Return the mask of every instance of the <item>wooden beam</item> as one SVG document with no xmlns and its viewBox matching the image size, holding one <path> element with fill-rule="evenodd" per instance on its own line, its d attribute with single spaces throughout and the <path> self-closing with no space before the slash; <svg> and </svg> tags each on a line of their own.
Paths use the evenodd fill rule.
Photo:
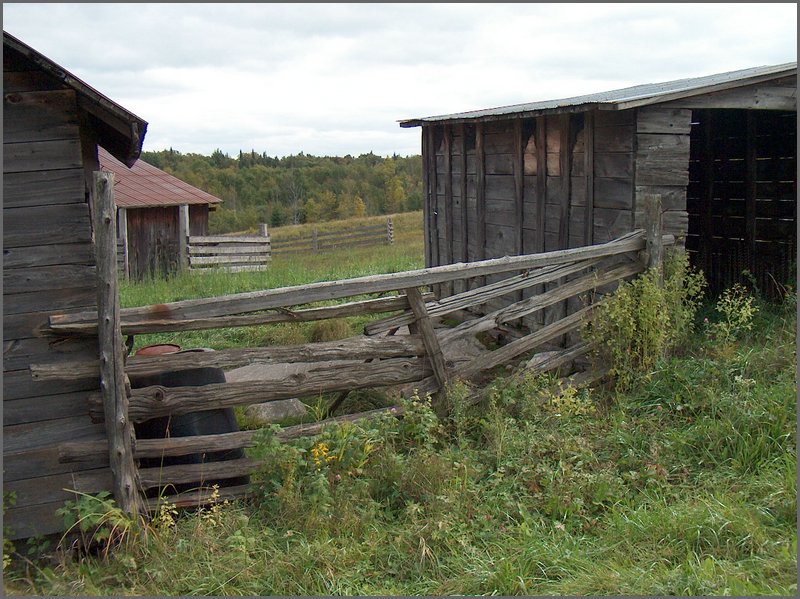
<svg viewBox="0 0 800 599">
<path fill-rule="evenodd" d="M 437 161 L 436 154 L 438 149 L 436 145 L 436 126 L 430 126 L 428 131 L 429 139 L 429 176 L 430 198 L 430 209 L 429 213 L 430 221 L 430 225 L 429 232 L 431 244 L 431 266 L 438 266 L 442 264 L 440 253 L 439 234 L 438 230 L 439 226 L 438 194 L 437 190 L 438 186 Z"/>
<path fill-rule="evenodd" d="M 121 509 L 130 514 L 140 514 L 143 509 L 132 451 L 133 428 L 128 411 L 128 397 L 125 384 L 123 342 L 120 325 L 120 310 L 116 256 L 116 208 L 114 200 L 114 173 L 99 171 L 93 174 L 94 223 L 98 282 L 98 313 L 97 323 L 100 365 L 100 384 L 104 417 L 109 446 L 109 462 L 114 478 L 114 496 Z"/>
<path fill-rule="evenodd" d="M 424 234 L 424 248 L 425 266 L 428 268 L 433 266 L 432 257 L 432 238 L 434 231 L 432 227 L 432 213 L 433 205 L 431 199 L 431 182 L 430 172 L 432 145 L 430 137 L 431 126 L 423 126 L 421 134 L 422 153 L 423 163 L 422 171 L 423 181 L 423 198 Z"/>
<path fill-rule="evenodd" d="M 125 373 L 130 377 L 149 376 L 164 372 L 208 367 L 221 368 L 227 370 L 253 364 L 275 364 L 308 363 L 343 360 L 379 359 L 420 356 L 426 355 L 422 339 L 413 334 L 393 337 L 355 337 L 336 341 L 287 346 L 256 348 L 237 348 L 208 352 L 191 352 L 154 356 L 133 356 L 126 362 Z M 99 376 L 99 369 L 96 361 L 50 363 L 30 365 L 31 378 L 36 381 L 63 380 L 78 380 Z"/>
<path fill-rule="evenodd" d="M 664 280 L 663 263 L 662 217 L 661 202 L 661 196 L 657 194 L 646 194 L 644 197 L 644 213 L 646 237 L 647 244 L 645 252 L 646 256 L 646 266 L 648 269 L 653 268 L 657 269 L 659 273 L 659 285 L 663 287 Z"/>
<path fill-rule="evenodd" d="M 541 294 L 530 297 L 499 309 L 478 318 L 464 322 L 452 329 L 445 331 L 442 336 L 442 342 L 446 344 L 463 337 L 472 336 L 481 332 L 488 331 L 502 325 L 571 298 L 581 293 L 618 281 L 643 271 L 640 263 L 635 262 L 630 264 L 620 265 L 607 271 L 591 272 L 573 280 L 554 287 Z"/>
<path fill-rule="evenodd" d="M 712 268 L 713 243 L 713 201 L 715 193 L 714 180 L 714 164 L 716 156 L 714 152 L 713 131 L 716 121 L 713 110 L 704 110 L 699 113 L 702 130 L 702 142 L 703 146 L 702 159 L 702 204 L 700 208 L 700 215 L 701 229 L 699 245 L 700 254 L 703 258 L 703 266 L 706 276 L 710 276 Z"/>
<path fill-rule="evenodd" d="M 594 259 L 567 265 L 548 267 L 534 273 L 527 271 L 521 274 L 506 278 L 486 286 L 466 291 L 425 305 L 431 317 L 440 317 L 457 311 L 479 306 L 486 303 L 490 300 L 499 297 L 536 285 L 553 281 L 562 277 L 579 272 L 597 264 L 600 259 Z M 413 322 L 414 318 L 413 314 L 404 313 L 365 325 L 365 334 L 374 335 Z"/>
<path fill-rule="evenodd" d="M 594 133 L 595 113 L 592 111 L 586 111 L 584 118 L 584 166 L 585 188 L 585 211 L 584 234 L 584 244 L 588 246 L 594 243 L 594 159 Z"/>
<path fill-rule="evenodd" d="M 461 179 L 460 195 L 461 207 L 461 239 L 462 245 L 461 262 L 469 262 L 468 248 L 469 242 L 469 229 L 468 225 L 469 215 L 467 201 L 468 178 L 467 175 L 467 138 L 466 125 L 462 123 L 460 126 L 460 133 L 462 142 L 460 163 Z"/>
<path fill-rule="evenodd" d="M 257 437 L 262 429 L 225 433 L 156 439 L 136 439 L 134 454 L 135 458 L 158 458 L 179 456 L 202 452 L 224 451 L 255 446 Z M 400 415 L 404 412 L 404 408 L 398 406 L 373 409 L 368 411 L 328 418 L 320 421 L 295 425 L 282 428 L 275 433 L 275 438 L 282 442 L 302 437 L 318 435 L 326 427 L 337 424 L 354 422 L 387 414 Z M 83 463 L 91 460 L 93 465 L 98 465 L 95 456 L 108 453 L 108 445 L 106 440 L 72 441 L 63 443 L 58 446 L 58 463 Z"/>
<path fill-rule="evenodd" d="M 523 128 L 521 119 L 514 120 L 514 157 L 513 161 L 514 183 L 515 219 L 515 252 L 518 256 L 523 253 L 524 244 L 523 240 L 524 236 L 523 222 L 524 218 L 524 151 Z"/>
<path fill-rule="evenodd" d="M 537 175 L 536 198 L 537 205 L 536 250 L 539 254 L 545 252 L 545 237 L 547 176 L 547 162 L 546 139 L 547 116 L 542 116 L 536 119 L 535 141 L 537 154 Z"/>
<path fill-rule="evenodd" d="M 455 261 L 454 244 L 454 214 L 453 197 L 452 174 L 452 126 L 444 124 L 443 129 L 444 163 L 444 190 L 445 198 L 444 202 L 445 232 L 445 254 L 444 259 L 446 263 L 451 264 Z M 442 291 L 443 295 L 453 295 L 453 282 L 449 281 L 442 285 Z"/>
<path fill-rule="evenodd" d="M 561 202 L 560 209 L 558 249 L 564 249 L 568 247 L 569 243 L 570 221 L 571 170 L 572 159 L 571 134 L 571 114 L 562 114 L 560 118 L 560 153 L 559 157 L 561 177 Z"/>
<path fill-rule="evenodd" d="M 416 324 L 422 337 L 434 375 L 440 388 L 444 388 L 448 379 L 446 366 L 443 354 L 434 330 L 423 299 L 418 289 L 414 287 L 405 290 L 412 311 L 416 319 Z"/>
<path fill-rule="evenodd" d="M 189 218 L 189 208 L 188 204 L 182 204 L 177 207 L 178 211 L 178 239 L 179 261 L 178 269 L 181 270 L 189 267 L 189 237 L 190 233 Z"/>
<path fill-rule="evenodd" d="M 304 285 L 248 292 L 213 298 L 204 298 L 126 309 L 122 311 L 123 322 L 128 325 L 154 320 L 173 321 L 196 318 L 207 318 L 279 308 L 372 293 L 377 293 L 439 283 L 444 281 L 490 275 L 568 263 L 586 259 L 622 254 L 644 249 L 643 231 L 633 231 L 605 244 L 554 251 L 543 254 L 508 256 L 467 264 L 458 263 L 425 269 L 361 277 L 339 281 L 321 282 Z M 53 329 L 97 318 L 95 312 L 50 316 L 50 322 Z"/>
<path fill-rule="evenodd" d="M 454 377 L 468 379 L 482 371 L 487 370 L 504 363 L 543 344 L 580 327 L 584 318 L 589 316 L 595 305 L 590 305 L 556 322 L 546 326 L 533 333 L 512 342 L 483 356 L 478 357 L 457 369 L 452 373 Z"/>
<path fill-rule="evenodd" d="M 480 122 L 475 124 L 476 134 L 475 161 L 476 159 L 476 226 L 477 230 L 476 251 L 476 259 L 480 261 L 485 259 L 486 255 L 486 201 L 485 186 L 486 186 L 485 167 L 484 125 Z M 476 286 L 484 286 L 486 277 L 482 277 L 476 281 Z"/>
<path fill-rule="evenodd" d="M 156 318 L 147 320 L 139 320 L 135 323 L 125 322 L 125 311 L 123 310 L 122 332 L 127 335 L 154 332 L 171 332 L 260 325 L 288 322 L 307 322 L 341 317 L 360 316 L 408 309 L 407 297 L 399 296 L 358 301 L 323 307 L 292 310 L 276 308 L 280 312 L 234 316 L 221 316 L 206 318 L 171 320 L 164 320 Z M 92 335 L 96 330 L 96 322 L 79 320 L 66 321 L 55 315 L 51 321 L 51 331 L 61 334 Z M 429 293 L 424 295 L 428 299 L 433 299 L 433 294 Z"/>
<path fill-rule="evenodd" d="M 126 280 L 130 277 L 129 258 L 128 236 L 127 219 L 127 210 L 124 208 L 118 208 L 117 212 L 119 221 L 118 224 L 119 233 L 120 237 L 119 242 L 122 247 L 122 257 L 123 263 L 122 274 Z"/>
<path fill-rule="evenodd" d="M 428 360 L 421 358 L 397 358 L 368 363 L 352 361 L 321 365 L 293 375 L 272 374 L 256 381 L 208 384 L 203 386 L 174 387 L 152 386 L 132 390 L 129 405 L 129 417 L 134 423 L 158 417 L 286 399 L 328 392 L 392 386 L 417 381 L 433 374 Z M 96 394 L 90 394 L 88 399 L 90 416 L 94 419 L 102 418 L 102 399 Z"/>
<path fill-rule="evenodd" d="M 756 210 L 757 188 L 757 158 L 758 154 L 757 143 L 756 116 L 753 110 L 747 110 L 746 116 L 745 185 L 745 246 L 748 254 L 747 259 L 747 267 L 751 269 L 756 252 Z"/>
</svg>

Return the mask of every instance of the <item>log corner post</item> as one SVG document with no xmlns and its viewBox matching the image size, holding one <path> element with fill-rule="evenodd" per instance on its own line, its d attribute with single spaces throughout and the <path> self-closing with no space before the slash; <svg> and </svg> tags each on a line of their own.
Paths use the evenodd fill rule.
<svg viewBox="0 0 800 599">
<path fill-rule="evenodd" d="M 125 351 L 120 322 L 120 306 L 116 257 L 116 209 L 114 199 L 114 174 L 106 171 L 94 171 L 93 179 L 94 220 L 97 280 L 98 345 L 100 365 L 100 386 L 103 399 L 105 426 L 108 439 L 110 465 L 113 476 L 113 494 L 119 506 L 128 514 L 137 515 L 144 511 L 137 481 L 138 474 L 133 458 L 133 427 L 128 415 L 128 393 L 124 368 Z"/>
<path fill-rule="evenodd" d="M 663 287 L 664 272 L 663 271 L 663 260 L 664 250 L 662 234 L 662 209 L 661 196 L 658 194 L 646 194 L 644 197 L 644 221 L 646 237 L 645 262 L 646 269 L 655 268 L 659 270 L 659 285 Z"/>
</svg>

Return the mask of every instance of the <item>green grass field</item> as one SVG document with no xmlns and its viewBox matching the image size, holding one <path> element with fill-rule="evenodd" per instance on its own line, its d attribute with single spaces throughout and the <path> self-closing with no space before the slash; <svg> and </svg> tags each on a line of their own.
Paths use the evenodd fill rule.
<svg viewBox="0 0 800 599">
<path fill-rule="evenodd" d="M 222 272 L 200 273 L 182 273 L 167 280 L 154 279 L 138 283 L 123 283 L 120 291 L 122 307 L 128 307 L 292 286 L 321 281 L 330 281 L 375 274 L 398 272 L 424 267 L 422 212 L 394 214 L 395 244 L 344 248 L 319 253 L 275 254 L 268 270 L 257 272 L 227 273 Z M 209 347 L 215 349 L 303 343 L 310 340 L 316 327 L 315 323 L 299 323 L 163 334 L 141 335 L 136 337 L 136 347 L 153 343 L 173 342 L 185 347 Z M 385 223 L 385 216 L 307 225 L 298 225 L 272 229 L 270 235 L 275 241 L 286 235 L 310 234 L 315 225 L 322 232 L 335 231 L 337 227 Z M 360 334 L 366 319 L 348 319 L 351 335 Z"/>
<path fill-rule="evenodd" d="M 442 400 L 445 414 L 439 418 L 425 400 L 406 402 L 407 415 L 330 428 L 320 436 L 281 445 L 267 432 L 251 453 L 268 462 L 253 478 L 260 489 L 253 498 L 180 514 L 166 512 L 145 525 L 119 516 L 108 503 L 87 499 L 81 505 L 90 524 L 112 514 L 117 529 L 95 554 L 55 551 L 33 560 L 17 556 L 4 571 L 5 591 L 23 595 L 250 595 L 396 595 L 610 595 L 697 595 L 797 595 L 796 303 L 775 306 L 758 302 L 751 328 L 731 329 L 723 342 L 703 320 L 719 322 L 722 315 L 709 303 L 698 316 L 698 328 L 691 340 L 623 392 L 605 387 L 552 396 L 547 378 L 497 379 L 487 402 L 471 408 L 463 400 L 469 388 L 455 383 Z M 235 277 L 198 285 L 193 281 L 125 287 L 126 305 L 224 293 L 422 266 L 421 236 L 409 235 L 411 243 L 343 258 L 319 257 L 301 273 L 276 261 L 273 270 L 258 277 Z M 183 338 L 183 342 L 224 346 L 241 342 L 238 337 Z M 243 341 L 256 342 L 269 336 L 264 332 Z"/>
</svg>

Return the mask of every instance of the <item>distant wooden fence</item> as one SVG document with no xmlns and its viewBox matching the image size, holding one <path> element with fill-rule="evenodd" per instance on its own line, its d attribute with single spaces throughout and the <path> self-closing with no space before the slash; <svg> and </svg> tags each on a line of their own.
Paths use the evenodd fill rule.
<svg viewBox="0 0 800 599">
<path fill-rule="evenodd" d="M 392 218 L 388 216 L 386 224 L 370 225 L 347 229 L 342 229 L 332 232 L 320 233 L 315 226 L 311 234 L 307 234 L 288 236 L 274 240 L 273 253 L 295 253 L 320 252 L 349 247 L 389 244 L 394 243 L 394 228 Z"/>
<path fill-rule="evenodd" d="M 217 268 L 223 268 L 232 272 L 265 270 L 271 261 L 271 243 L 269 234 L 254 236 L 189 236 L 187 248 L 188 266 L 191 271 L 204 271 Z"/>
<path fill-rule="evenodd" d="M 407 386 L 422 393 L 440 391 L 451 379 L 467 380 L 548 344 L 566 339 L 567 333 L 578 331 L 599 301 L 621 281 L 659 263 L 662 241 L 674 243 L 672 236 L 662 236 L 660 226 L 636 231 L 604 244 L 531 255 L 522 255 L 394 273 L 125 309 L 120 311 L 120 330 L 123 335 L 297 322 L 373 314 L 388 315 L 366 327 L 366 335 L 338 341 L 278 347 L 250 348 L 129 358 L 123 369 L 128 377 L 204 367 L 230 369 L 251 364 L 309 363 L 302 374 L 270 376 L 257 381 L 219 383 L 190 387 L 152 386 L 128 390 L 127 421 L 139 422 L 158 417 L 335 392 L 344 393 L 356 389 Z M 580 307 L 500 347 L 473 358 L 445 358 L 451 343 L 576 299 Z M 135 471 L 140 489 L 243 476 L 260 467 L 260 462 L 246 457 L 222 462 L 139 468 Z M 133 440 L 133 458 L 172 456 L 253 446 L 255 430 L 214 435 Z M 98 361 L 57 365 L 31 365 L 34 380 L 80 380 L 101 376 Z M 94 335 L 99 321 L 95 311 L 50 316 L 50 335 Z M 97 461 L 109 456 L 108 442 L 71 442 L 60 445 L 59 454 L 62 462 Z M 419 289 L 454 281 L 479 281 L 486 276 L 504 274 L 507 278 L 439 299 Z M 555 369 L 590 351 L 579 338 L 537 367 L 541 370 Z M 455 327 L 434 328 L 433 319 L 475 309 L 504 296 L 507 304 L 487 312 L 475 311 Z M 324 425 L 343 419 L 357 420 L 395 407 L 282 430 L 279 438 L 318 433 Z M 179 505 L 196 504 L 208 497 L 208 488 L 165 498 Z M 104 420 L 103 399 L 99 393 L 89 398 L 89 414 L 95 422 Z M 223 497 L 248 493 L 248 486 L 220 488 Z M 359 297 L 337 305 L 319 306 L 317 302 Z M 154 510 L 158 500 L 149 500 L 149 507 Z M 532 294 L 532 290 L 545 287 L 544 293 Z"/>
</svg>

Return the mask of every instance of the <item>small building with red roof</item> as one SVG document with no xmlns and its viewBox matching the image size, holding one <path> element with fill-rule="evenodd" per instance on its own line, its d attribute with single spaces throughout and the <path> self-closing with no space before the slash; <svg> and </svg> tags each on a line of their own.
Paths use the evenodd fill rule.
<svg viewBox="0 0 800 599">
<path fill-rule="evenodd" d="M 118 210 L 118 252 L 121 271 L 131 278 L 138 279 L 148 276 L 163 276 L 177 271 L 185 261 L 186 235 L 208 236 L 209 214 L 222 200 L 140 159 L 129 168 L 101 147 L 99 151 L 99 161 L 102 169 L 113 172 L 115 176 L 115 199 Z"/>
</svg>

